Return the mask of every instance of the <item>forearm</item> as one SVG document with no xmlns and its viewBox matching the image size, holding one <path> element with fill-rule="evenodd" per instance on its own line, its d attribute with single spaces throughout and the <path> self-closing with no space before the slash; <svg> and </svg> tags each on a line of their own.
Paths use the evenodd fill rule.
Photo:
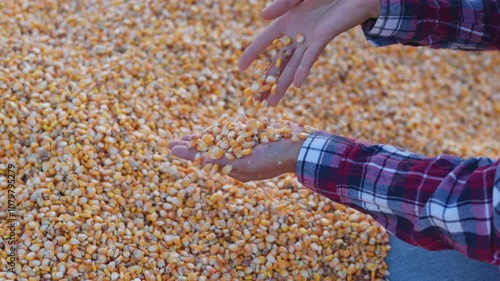
<svg viewBox="0 0 500 281">
<path fill-rule="evenodd" d="M 381 0 L 381 7 L 379 16 L 377 20 L 368 20 L 362 26 L 365 35 L 370 42 L 377 46 L 382 46 L 394 44 L 400 44 L 418 46 L 428 46 L 434 48 L 446 48 L 468 50 L 491 50 L 500 49 L 500 1 L 494 0 L 469 1 L 465 0 L 432 1 L 428 0 L 421 1 L 406 0 Z"/>
<path fill-rule="evenodd" d="M 306 140 L 299 154 L 296 170 L 299 180 L 307 187 L 331 199 L 370 214 L 391 232 L 406 242 L 432 250 L 447 249 L 456 249 L 468 257 L 492 263 L 500 263 L 493 259 L 500 238 L 497 233 L 500 228 L 498 213 L 494 213 L 495 206 L 500 211 L 500 193 L 500 172 L 499 163 L 486 158 L 473 158 L 465 160 L 445 155 L 429 159 L 388 145 L 369 145 L 354 140 L 334 136 L 324 133 L 316 133 Z"/>
</svg>

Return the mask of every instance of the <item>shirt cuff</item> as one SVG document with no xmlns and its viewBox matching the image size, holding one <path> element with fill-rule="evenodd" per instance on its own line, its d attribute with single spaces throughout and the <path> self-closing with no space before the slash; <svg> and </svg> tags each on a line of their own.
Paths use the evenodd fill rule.
<svg viewBox="0 0 500 281">
<path fill-rule="evenodd" d="M 345 183 L 341 182 L 346 178 L 342 176 L 342 172 L 345 168 L 340 166 L 341 160 L 345 158 L 344 156 L 349 154 L 354 144 L 353 140 L 319 131 L 316 131 L 308 136 L 302 146 L 297 159 L 296 174 L 299 181 L 305 186 L 316 192 L 325 196 L 334 201 L 345 204 L 347 196 L 347 189 Z"/>
<path fill-rule="evenodd" d="M 409 39 L 413 37 L 415 33 L 416 26 L 410 26 L 416 22 L 405 20 L 403 13 L 403 1 L 397 0 L 381 0 L 381 8 L 378 19 L 369 19 L 361 25 L 363 33 L 368 41 L 373 45 L 377 47 L 403 43 L 405 39 Z"/>
</svg>

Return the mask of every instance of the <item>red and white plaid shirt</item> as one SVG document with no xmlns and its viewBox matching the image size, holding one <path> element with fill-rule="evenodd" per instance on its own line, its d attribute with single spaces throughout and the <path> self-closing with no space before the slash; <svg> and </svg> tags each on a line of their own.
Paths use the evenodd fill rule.
<svg viewBox="0 0 500 281">
<path fill-rule="evenodd" d="M 317 131 L 305 141 L 299 154 L 296 171 L 299 180 L 306 186 L 331 199 L 370 214 L 389 231 L 408 243 L 432 250 L 456 249 L 469 258 L 500 265 L 500 161 L 483 157 L 462 159 L 448 155 L 427 158 L 390 145 L 373 145 Z M 500 1 L 487 1 L 483 0 L 427 1 L 383 0 L 379 18 L 365 22 L 361 27 L 369 41 L 378 46 L 399 44 L 468 50 L 489 50 L 500 49 Z"/>
<path fill-rule="evenodd" d="M 496 0 L 388 0 L 381 0 L 381 10 L 378 19 L 365 22 L 362 26 L 365 35 L 371 43 L 377 46 L 383 46 L 393 44 L 400 44 L 418 46 L 428 46 L 432 48 L 445 48 L 467 50 L 500 50 L 500 1 Z"/>
<path fill-rule="evenodd" d="M 332 200 L 354 208 L 371 215 L 390 232 L 408 243 L 432 250 L 454 249 L 471 258 L 500 265 L 500 160 L 495 161 L 484 157 L 476 157 L 464 160 L 447 154 L 432 158 L 427 158 L 390 145 L 372 145 L 322 132 L 316 132 L 307 138 L 300 151 L 296 168 L 296 173 L 300 182 L 314 191 Z"/>
</svg>

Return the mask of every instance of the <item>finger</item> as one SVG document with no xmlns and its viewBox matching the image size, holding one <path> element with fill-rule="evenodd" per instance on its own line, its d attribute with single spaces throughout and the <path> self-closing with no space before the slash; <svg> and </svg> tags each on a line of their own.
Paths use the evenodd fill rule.
<svg viewBox="0 0 500 281">
<path fill-rule="evenodd" d="M 259 15 L 264 19 L 269 20 L 274 19 L 281 16 L 294 7 L 299 4 L 303 0 L 274 0 L 269 6 L 262 10 L 261 14 Z"/>
<path fill-rule="evenodd" d="M 168 148 L 171 149 L 176 146 L 183 146 L 187 147 L 188 143 L 187 141 L 179 140 L 173 140 L 168 144 Z"/>
<path fill-rule="evenodd" d="M 177 145 L 172 148 L 171 151 L 174 156 L 188 160 L 193 161 L 197 153 L 198 152 L 194 149 L 190 149 L 185 146 Z"/>
<path fill-rule="evenodd" d="M 223 157 L 219 159 L 212 159 L 208 158 L 203 161 L 203 166 L 205 166 L 207 164 L 218 164 L 220 167 L 221 168 L 229 164 L 230 160 L 224 157 Z"/>
<path fill-rule="evenodd" d="M 291 48 L 283 48 L 279 50 L 278 54 L 274 57 L 266 74 L 266 76 L 269 75 L 276 76 L 274 77 L 278 77 L 282 74 L 281 73 L 285 67 L 288 63 L 291 57 L 291 55 L 287 56 L 285 56 L 285 52 L 287 51 L 291 53 L 293 56 L 293 47 L 289 47 Z M 262 101 L 267 99 L 270 94 L 270 90 L 268 91 L 262 92 L 262 94 L 259 100 Z M 281 59 L 280 67 L 275 66 L 278 59 Z"/>
<path fill-rule="evenodd" d="M 275 122 L 271 123 L 271 126 L 274 128 L 283 128 L 284 126 L 288 126 L 292 127 L 293 123 L 294 124 L 292 121 L 285 119 L 284 119 L 280 122 Z"/>
<path fill-rule="evenodd" d="M 281 99 L 284 95 L 291 84 L 293 80 L 296 71 L 302 59 L 304 52 L 302 48 L 296 48 L 292 56 L 286 65 L 285 68 L 279 78 L 277 83 L 277 87 L 276 94 L 268 96 L 268 104 L 271 106 L 276 106 Z"/>
<path fill-rule="evenodd" d="M 300 88 L 308 74 L 309 74 L 310 70 L 315 62 L 319 57 L 322 51 L 326 46 L 327 44 L 317 41 L 307 47 L 305 51 L 301 62 L 296 71 L 294 79 L 294 87 Z"/>
<path fill-rule="evenodd" d="M 247 183 L 251 181 L 253 180 L 247 176 L 243 174 L 243 175 L 239 173 L 230 173 L 229 176 L 238 181 L 242 183 Z"/>
<path fill-rule="evenodd" d="M 292 131 L 297 132 L 303 132 L 304 126 L 303 124 L 299 124 L 291 122 L 290 125 L 292 129 Z"/>
<path fill-rule="evenodd" d="M 255 39 L 248 47 L 244 52 L 239 62 L 239 66 L 240 70 L 245 70 L 259 55 L 263 51 L 270 45 L 272 44 L 273 40 L 280 36 L 281 32 L 277 19 L 269 25 L 269 26 L 265 28 L 263 32 L 258 35 Z"/>
</svg>

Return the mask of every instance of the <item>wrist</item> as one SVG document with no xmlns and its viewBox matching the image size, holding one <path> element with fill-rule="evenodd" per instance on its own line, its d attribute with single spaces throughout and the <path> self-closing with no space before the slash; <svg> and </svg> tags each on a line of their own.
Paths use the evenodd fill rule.
<svg viewBox="0 0 500 281">
<path fill-rule="evenodd" d="M 285 155 L 287 156 L 285 162 L 286 168 L 286 172 L 289 173 L 295 173 L 296 169 L 297 161 L 298 156 L 304 142 L 304 140 L 301 140 L 296 142 L 292 142 L 290 141 L 288 145 L 284 154 Z"/>
<path fill-rule="evenodd" d="M 372 6 L 373 8 L 371 9 L 370 16 L 371 18 L 375 18 L 375 19 L 379 17 L 381 8 L 381 0 L 372 0 Z"/>
</svg>

